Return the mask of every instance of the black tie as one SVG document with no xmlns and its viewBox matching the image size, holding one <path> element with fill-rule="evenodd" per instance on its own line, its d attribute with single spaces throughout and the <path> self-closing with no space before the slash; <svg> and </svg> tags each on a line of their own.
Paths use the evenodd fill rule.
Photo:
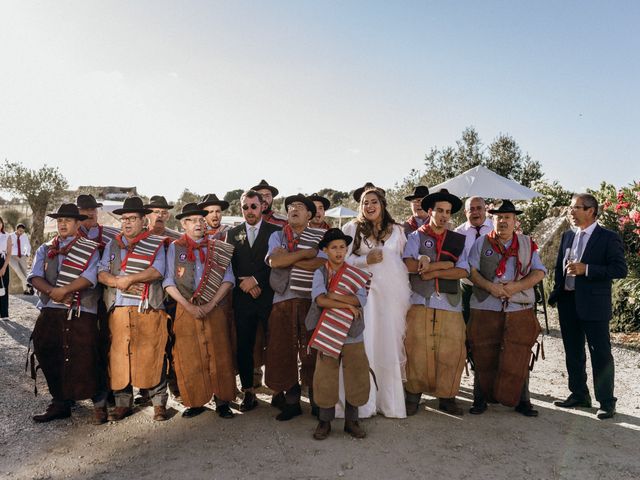
<svg viewBox="0 0 640 480">
<path fill-rule="evenodd" d="M 476 230 L 476 235 L 475 237 L 476 239 L 480 237 L 481 235 L 480 231 L 482 227 L 482 225 L 480 226 L 474 226 L 474 227 Z"/>
</svg>

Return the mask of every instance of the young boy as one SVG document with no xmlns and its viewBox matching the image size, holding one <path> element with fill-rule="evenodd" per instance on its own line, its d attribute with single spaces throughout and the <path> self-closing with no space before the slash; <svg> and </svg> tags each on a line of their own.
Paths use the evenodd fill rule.
<svg viewBox="0 0 640 480">
<path fill-rule="evenodd" d="M 314 272 L 312 291 L 312 306 L 306 318 L 305 323 L 308 330 L 315 329 L 309 346 L 318 350 L 313 381 L 314 399 L 319 408 L 319 422 L 313 436 L 316 440 L 326 439 L 331 430 L 331 422 L 335 417 L 335 406 L 339 399 L 339 368 L 342 363 L 345 397 L 345 421 L 344 430 L 355 438 L 363 438 L 367 435 L 358 422 L 358 407 L 364 405 L 368 401 L 370 385 L 369 374 L 369 365 L 363 342 L 364 320 L 362 316 L 362 308 L 366 302 L 366 287 L 370 280 L 370 274 L 346 264 L 347 247 L 352 241 L 352 237 L 345 235 L 340 229 L 330 228 L 324 235 L 318 246 L 328 257 L 327 264 Z"/>
</svg>

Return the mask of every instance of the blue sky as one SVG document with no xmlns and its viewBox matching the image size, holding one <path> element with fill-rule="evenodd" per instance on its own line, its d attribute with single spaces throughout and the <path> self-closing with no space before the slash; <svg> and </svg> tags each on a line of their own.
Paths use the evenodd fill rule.
<svg viewBox="0 0 640 480">
<path fill-rule="evenodd" d="M 547 177 L 575 190 L 598 186 L 602 179 L 620 186 L 639 178 L 640 72 L 639 2 L 354 2 L 291 1 L 287 2 L 17 1 L 0 4 L 0 156 L 36 168 L 44 163 L 59 166 L 74 187 L 83 184 L 137 185 L 142 193 L 176 198 L 185 187 L 200 194 L 248 187 L 265 177 L 285 194 L 330 187 L 348 191 L 369 180 L 388 188 L 421 165 L 429 148 L 453 145 L 465 127 L 473 125 L 487 145 L 500 133 L 512 134 L 523 150 L 541 162 Z"/>
</svg>

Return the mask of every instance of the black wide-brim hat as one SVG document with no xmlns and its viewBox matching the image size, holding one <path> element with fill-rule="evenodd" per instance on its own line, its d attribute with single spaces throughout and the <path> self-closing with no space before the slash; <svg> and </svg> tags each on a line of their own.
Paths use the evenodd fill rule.
<svg viewBox="0 0 640 480">
<path fill-rule="evenodd" d="M 321 250 L 329 245 L 332 241 L 337 240 L 344 240 L 349 247 L 353 239 L 351 236 L 345 234 L 338 228 L 329 228 L 325 233 L 322 239 L 318 244 L 318 248 Z"/>
<path fill-rule="evenodd" d="M 312 194 L 307 197 L 312 201 L 317 201 L 322 203 L 325 210 L 328 210 L 330 206 L 330 201 L 328 198 L 321 196 L 317 193 Z"/>
<path fill-rule="evenodd" d="M 197 205 L 201 209 L 207 206 L 217 205 L 220 206 L 222 211 L 227 210 L 230 204 L 227 201 L 218 199 L 217 195 L 211 193 L 205 195 L 202 199 Z"/>
<path fill-rule="evenodd" d="M 461 199 L 453 194 L 449 193 L 447 189 L 441 189 L 440 191 L 430 194 L 422 199 L 421 205 L 422 209 L 426 211 L 433 207 L 437 202 L 445 201 L 451 204 L 452 208 L 451 213 L 453 214 L 457 212 L 461 209 L 463 204 Z"/>
<path fill-rule="evenodd" d="M 70 203 L 62 203 L 56 212 L 47 214 L 47 216 L 55 219 L 60 218 L 71 218 L 79 220 L 84 220 L 88 218 L 88 216 L 80 214 L 77 205 Z"/>
<path fill-rule="evenodd" d="M 384 196 L 386 196 L 386 194 L 385 190 L 375 186 L 372 182 L 368 182 L 363 186 L 354 190 L 353 195 L 354 200 L 358 201 L 359 203 L 362 196 L 362 195 L 365 190 L 376 190 Z"/>
<path fill-rule="evenodd" d="M 114 214 L 119 215 L 130 213 L 138 213 L 142 215 L 146 215 L 152 212 L 151 208 L 146 208 L 141 198 L 136 196 L 132 196 L 125 199 L 122 208 L 116 209 L 113 212 Z"/>
<path fill-rule="evenodd" d="M 155 195 L 151 197 L 149 203 L 144 205 L 144 208 L 148 208 L 150 209 L 157 208 L 170 210 L 176 205 L 169 205 L 164 196 Z"/>
<path fill-rule="evenodd" d="M 76 204 L 79 209 L 89 209 L 98 208 L 103 206 L 103 204 L 97 202 L 93 195 L 89 194 L 80 194 L 76 199 Z"/>
<path fill-rule="evenodd" d="M 276 187 L 269 185 L 267 181 L 263 179 L 262 179 L 259 184 L 255 185 L 256 186 L 251 187 L 251 190 L 257 191 L 262 189 L 266 189 L 269 190 L 274 198 L 278 195 L 279 191 Z"/>
<path fill-rule="evenodd" d="M 312 219 L 316 214 L 316 207 L 312 200 L 302 194 L 297 194 L 285 198 L 285 209 L 288 210 L 289 204 L 296 202 L 302 202 L 311 213 Z"/>
<path fill-rule="evenodd" d="M 201 208 L 200 208 L 199 204 L 195 203 L 196 202 L 192 202 L 184 205 L 180 214 L 175 215 L 175 218 L 179 220 L 183 218 L 196 215 L 204 217 L 208 215 L 209 212 Z"/>
<path fill-rule="evenodd" d="M 512 213 L 516 215 L 522 214 L 524 212 L 521 210 L 517 210 L 514 205 L 510 200 L 504 200 L 499 201 L 495 205 L 499 208 L 487 210 L 490 215 L 491 214 Z"/>
<path fill-rule="evenodd" d="M 404 199 L 408 201 L 412 201 L 416 199 L 421 199 L 429 195 L 429 191 L 428 187 L 420 185 L 415 187 L 414 192 L 412 195 L 405 196 Z"/>
</svg>

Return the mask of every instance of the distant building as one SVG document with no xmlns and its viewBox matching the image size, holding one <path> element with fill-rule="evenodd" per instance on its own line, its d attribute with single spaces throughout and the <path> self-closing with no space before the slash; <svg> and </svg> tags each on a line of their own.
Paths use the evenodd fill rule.
<svg viewBox="0 0 640 480">
<path fill-rule="evenodd" d="M 86 194 L 91 194 L 98 200 L 109 200 L 122 201 L 129 197 L 138 195 L 137 191 L 137 187 L 100 186 L 80 186 L 74 193 L 76 196 L 81 193 Z"/>
</svg>

